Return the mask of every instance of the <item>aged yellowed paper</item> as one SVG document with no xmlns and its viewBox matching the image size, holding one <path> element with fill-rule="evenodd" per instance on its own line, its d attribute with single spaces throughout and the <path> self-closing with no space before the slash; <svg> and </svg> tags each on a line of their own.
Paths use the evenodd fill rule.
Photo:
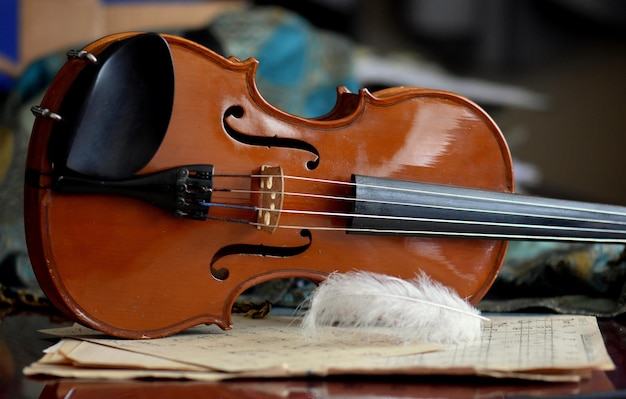
<svg viewBox="0 0 626 399">
<path fill-rule="evenodd" d="M 261 377 L 266 378 L 291 376 L 357 374 L 455 374 L 538 379 L 549 381 L 569 381 L 582 379 L 593 370 L 609 370 L 614 366 L 606 350 L 596 321 L 594 317 L 553 315 L 517 316 L 493 316 L 484 324 L 482 338 L 475 342 L 461 345 L 437 346 L 422 343 L 399 344 L 391 336 L 375 332 L 371 334 L 358 334 L 348 329 L 328 328 L 319 340 L 311 341 L 301 336 L 297 322 L 290 318 L 272 317 L 260 320 L 236 318 L 234 330 L 224 332 L 213 326 L 201 326 L 171 337 L 151 340 L 119 340 L 95 333 L 80 326 L 47 332 L 67 338 L 55 347 L 51 348 L 41 361 L 25 369 L 26 374 L 92 376 L 96 373 L 102 378 L 134 378 L 142 376 L 212 380 L 243 377 Z"/>
</svg>

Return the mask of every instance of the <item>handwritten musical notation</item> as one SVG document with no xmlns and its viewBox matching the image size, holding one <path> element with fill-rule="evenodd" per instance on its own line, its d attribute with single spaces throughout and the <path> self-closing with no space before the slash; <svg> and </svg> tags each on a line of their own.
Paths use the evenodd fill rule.
<svg viewBox="0 0 626 399">
<path fill-rule="evenodd" d="M 54 335 L 65 337 L 38 362 L 24 369 L 26 374 L 90 376 L 97 372 L 100 378 L 134 378 L 140 376 L 213 380 L 250 376 L 267 378 L 292 376 L 358 374 L 455 374 L 538 379 L 549 381 L 575 381 L 587 377 L 592 370 L 608 370 L 614 367 L 605 347 L 595 318 L 586 316 L 536 315 L 525 316 L 497 315 L 484 324 L 482 338 L 478 341 L 466 344 L 445 346 L 420 343 L 401 344 L 383 333 L 362 334 L 346 329 L 329 328 L 319 340 L 309 340 L 301 336 L 297 320 L 273 316 L 259 321 L 235 317 L 233 331 L 223 331 L 213 326 L 199 326 L 177 335 L 160 339 L 144 340 L 128 340 L 112 339 L 79 326 L 47 331 Z"/>
<path fill-rule="evenodd" d="M 560 374 L 570 371 L 585 375 L 592 369 L 608 370 L 613 368 L 613 364 L 607 353 L 596 321 L 594 317 L 541 315 L 520 317 L 512 316 L 494 316 L 484 326 L 481 340 L 463 345 L 450 346 L 443 350 L 416 356 L 394 358 L 392 362 L 380 361 L 386 367 L 392 367 L 398 370 L 406 368 L 420 369 L 425 372 L 444 371 L 451 373 L 459 373 L 471 371 L 478 374 L 515 373 Z"/>
</svg>

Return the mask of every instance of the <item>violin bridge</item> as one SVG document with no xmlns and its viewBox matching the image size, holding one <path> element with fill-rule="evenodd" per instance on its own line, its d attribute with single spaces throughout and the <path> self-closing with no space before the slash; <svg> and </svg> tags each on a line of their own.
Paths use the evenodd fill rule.
<svg viewBox="0 0 626 399">
<path fill-rule="evenodd" d="M 283 203 L 283 190 L 284 182 L 282 168 L 279 166 L 275 167 L 266 165 L 262 165 L 259 179 L 260 205 L 257 214 L 257 228 L 272 234 L 278 226 L 280 216 Z"/>
</svg>

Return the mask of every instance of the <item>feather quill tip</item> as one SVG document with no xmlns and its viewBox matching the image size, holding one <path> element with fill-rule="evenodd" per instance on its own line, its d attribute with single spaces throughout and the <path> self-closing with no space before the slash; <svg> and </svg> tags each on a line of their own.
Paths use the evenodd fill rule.
<svg viewBox="0 0 626 399">
<path fill-rule="evenodd" d="M 348 327 L 354 332 L 364 333 L 387 334 L 406 343 L 416 341 L 447 344 L 470 342 L 479 339 L 482 333 L 482 322 L 487 319 L 475 308 L 451 289 L 433 280 L 423 273 L 410 280 L 404 280 L 396 277 L 363 271 L 344 273 L 333 273 L 315 289 L 307 300 L 309 307 L 302 320 L 301 325 L 302 334 L 309 338 L 318 338 L 320 326 Z"/>
</svg>

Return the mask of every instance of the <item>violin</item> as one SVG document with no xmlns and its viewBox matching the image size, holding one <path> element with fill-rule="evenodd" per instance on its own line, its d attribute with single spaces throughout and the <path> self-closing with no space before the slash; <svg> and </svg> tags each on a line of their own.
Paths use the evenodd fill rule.
<svg viewBox="0 0 626 399">
<path fill-rule="evenodd" d="M 266 102 L 255 86 L 256 59 L 224 58 L 206 48 L 180 37 L 150 33 L 125 33 L 105 37 L 68 54 L 68 60 L 51 83 L 40 105 L 32 108 L 36 117 L 29 146 L 25 176 L 25 224 L 29 254 L 40 286 L 55 306 L 78 322 L 111 335 L 126 338 L 155 338 L 173 334 L 198 324 L 213 323 L 224 329 L 232 328 L 231 309 L 238 296 L 248 288 L 271 279 L 300 277 L 319 282 L 331 273 L 360 269 L 409 279 L 422 272 L 449 287 L 474 304 L 484 296 L 495 279 L 505 255 L 508 239 L 610 242 L 626 243 L 626 212 L 622 207 L 523 196 L 514 193 L 511 156 L 504 138 L 493 120 L 479 106 L 454 93 L 418 88 L 402 87 L 354 93 L 338 87 L 336 105 L 327 115 L 307 119 L 286 113 Z"/>
</svg>

